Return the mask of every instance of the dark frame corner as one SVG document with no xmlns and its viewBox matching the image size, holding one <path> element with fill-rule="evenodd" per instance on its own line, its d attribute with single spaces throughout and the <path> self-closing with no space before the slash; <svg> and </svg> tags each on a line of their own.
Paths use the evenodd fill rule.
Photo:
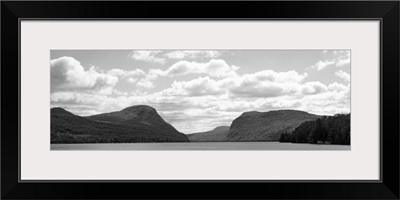
<svg viewBox="0 0 400 200">
<path fill-rule="evenodd" d="M 213 198 L 236 199 L 340 199 L 399 199 L 399 65 L 399 19 L 400 1 L 292 1 L 216 2 L 206 1 L 200 2 L 178 1 L 174 2 L 102 1 L 88 1 L 84 2 L 74 1 L 67 2 L 41 1 L 1 1 L 1 69 L 2 97 L 1 106 L 2 110 L 1 127 L 1 199 L 120 199 L 124 198 L 147 199 L 196 199 Z M 19 74 L 19 53 L 20 49 L 19 38 L 19 31 L 20 19 L 51 19 L 57 19 L 155 19 L 167 18 L 172 19 L 244 19 L 248 20 L 257 19 L 336 19 L 340 20 L 353 19 L 381 19 L 381 98 L 381 118 L 380 118 L 382 137 L 381 167 L 382 181 L 332 182 L 266 182 L 218 181 L 132 182 L 44 182 L 19 182 L 19 142 L 18 133 L 20 129 L 19 119 L 20 109 L 20 76 L 17 84 L 9 84 L 16 81 Z"/>
</svg>

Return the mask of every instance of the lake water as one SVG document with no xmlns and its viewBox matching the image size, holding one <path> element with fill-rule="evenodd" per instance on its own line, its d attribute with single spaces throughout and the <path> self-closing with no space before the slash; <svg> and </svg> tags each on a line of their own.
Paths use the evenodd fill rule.
<svg viewBox="0 0 400 200">
<path fill-rule="evenodd" d="M 103 143 L 91 144 L 87 143 L 79 144 L 51 144 L 51 150 L 80 150 L 94 151 L 103 150 L 107 151 L 112 150 L 128 151 L 135 150 L 141 150 L 145 151 L 154 150 L 180 150 L 178 151 L 187 150 L 314 150 L 343 151 L 347 151 L 351 150 L 350 145 L 336 145 L 314 144 L 298 144 L 290 143 L 268 142 L 192 142 L 188 143 Z"/>
</svg>

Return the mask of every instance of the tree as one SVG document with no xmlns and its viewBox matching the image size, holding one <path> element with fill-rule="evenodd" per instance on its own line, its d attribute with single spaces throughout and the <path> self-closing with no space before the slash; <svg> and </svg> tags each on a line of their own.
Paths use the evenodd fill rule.
<svg viewBox="0 0 400 200">
<path fill-rule="evenodd" d="M 339 144 L 343 144 L 350 145 L 350 114 L 335 114 L 337 115 L 326 117 L 322 117 L 312 121 L 308 121 L 304 122 L 297 127 L 295 129 L 291 134 L 286 132 L 281 134 L 280 142 L 290 141 L 294 143 L 320 143 Z"/>
</svg>

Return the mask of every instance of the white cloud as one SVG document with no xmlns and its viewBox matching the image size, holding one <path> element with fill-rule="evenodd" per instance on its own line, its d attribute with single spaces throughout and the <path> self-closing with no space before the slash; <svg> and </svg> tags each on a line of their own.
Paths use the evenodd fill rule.
<svg viewBox="0 0 400 200">
<path fill-rule="evenodd" d="M 125 78 L 132 77 L 136 77 L 145 76 L 146 74 L 143 70 L 139 69 L 135 69 L 130 71 L 128 71 L 120 69 L 112 69 L 107 72 L 107 73 L 111 75 Z"/>
<path fill-rule="evenodd" d="M 127 96 L 128 94 L 128 92 L 123 92 L 116 89 L 114 89 L 113 92 L 113 94 L 115 94 L 119 96 Z"/>
<path fill-rule="evenodd" d="M 334 54 L 337 55 L 336 62 L 336 66 L 340 67 L 343 66 L 350 64 L 350 51 L 348 50 L 344 51 L 334 51 Z"/>
<path fill-rule="evenodd" d="M 158 77 L 159 75 L 155 72 L 159 72 L 156 70 L 149 70 L 149 73 L 146 74 L 146 76 L 138 81 L 137 80 L 136 86 L 140 89 L 147 89 L 154 88 L 154 82 Z"/>
<path fill-rule="evenodd" d="M 204 63 L 184 61 L 180 61 L 172 65 L 164 71 L 160 69 L 150 69 L 146 75 L 142 70 L 138 69 L 128 72 L 127 71 L 114 69 L 108 73 L 120 76 L 118 75 L 123 75 L 123 77 L 134 76 L 127 79 L 132 83 L 136 83 L 137 87 L 145 89 L 154 88 L 154 81 L 160 76 L 168 76 L 170 77 L 181 76 L 189 74 L 206 74 L 212 77 L 222 78 L 229 77 L 233 77 L 237 76 L 236 71 L 240 67 L 232 65 L 230 66 L 223 60 L 217 59 L 213 59 L 208 62 Z M 143 78 L 137 78 L 139 77 L 144 76 Z"/>
<path fill-rule="evenodd" d="M 101 104 L 105 100 L 98 97 L 100 96 L 96 94 L 90 94 L 71 92 L 56 92 L 51 94 L 50 98 L 52 103 L 72 104 L 76 104 L 88 106 L 89 105 L 93 105 L 93 106 Z M 104 95 L 99 95 L 102 96 Z"/>
<path fill-rule="evenodd" d="M 275 72 L 271 70 L 266 70 L 251 74 L 246 74 L 242 76 L 236 76 L 228 77 L 218 80 L 211 79 L 209 76 L 197 78 L 190 81 L 174 81 L 171 88 L 169 88 L 161 92 L 163 95 L 172 96 L 190 96 L 213 95 L 221 95 L 225 94 L 234 97 L 248 98 L 257 97 L 265 98 L 278 96 L 289 95 L 300 93 L 299 91 L 301 86 L 300 83 L 303 79 L 307 77 L 307 73 L 299 74 L 295 71 L 281 72 Z"/>
<path fill-rule="evenodd" d="M 322 56 L 323 54 L 325 58 L 329 58 L 324 61 L 319 61 L 313 65 L 309 67 L 305 68 L 308 70 L 309 69 L 316 69 L 319 71 L 326 68 L 328 66 L 334 65 L 338 67 L 346 66 L 350 64 L 350 50 L 330 51 L 325 50 L 323 51 L 322 52 Z"/>
<path fill-rule="evenodd" d="M 319 71 L 327 67 L 327 66 L 335 64 L 335 61 L 333 60 L 327 60 L 325 61 L 319 61 L 313 65 L 308 68 L 311 69 L 315 69 L 315 68 Z"/>
<path fill-rule="evenodd" d="M 338 67 L 350 64 L 350 58 L 346 58 L 344 59 L 340 59 L 336 62 L 336 66 L 340 66 Z"/>
<path fill-rule="evenodd" d="M 155 87 L 153 82 L 149 79 L 143 79 L 139 80 L 136 84 L 136 85 L 138 88 L 139 89 L 150 89 Z"/>
<path fill-rule="evenodd" d="M 165 54 L 164 56 L 170 59 L 188 59 L 205 58 L 216 58 L 222 55 L 223 54 L 219 51 L 192 51 L 188 50 L 190 51 L 173 51 Z"/>
<path fill-rule="evenodd" d="M 335 75 L 347 82 L 350 82 L 350 74 L 347 73 L 341 70 L 340 70 L 336 72 L 335 71 Z"/>
<path fill-rule="evenodd" d="M 319 82 L 306 82 L 302 87 L 302 93 L 305 95 L 312 95 L 317 94 L 323 92 L 325 92 L 327 90 L 327 86 Z"/>
<path fill-rule="evenodd" d="M 345 91 L 350 90 L 350 85 L 345 86 L 345 85 L 335 82 L 328 85 L 328 91 Z"/>
<path fill-rule="evenodd" d="M 51 93 L 51 105 L 63 107 L 72 112 L 79 115 L 88 115 L 119 110 L 134 105 L 144 104 L 154 107 L 164 119 L 180 131 L 188 133 L 210 130 L 217 126 L 228 125 L 237 117 L 245 111 L 258 111 L 262 112 L 281 109 L 296 109 L 318 114 L 325 114 L 345 113 L 350 111 L 350 84 L 346 85 L 334 82 L 328 85 L 318 82 L 304 82 L 309 75 L 305 73 L 301 74 L 295 71 L 277 72 L 270 70 L 265 70 L 250 74 L 240 75 L 236 73 L 237 67 L 228 65 L 225 61 L 213 59 L 206 63 L 184 61 L 176 63 L 164 71 L 160 69 L 150 69 L 147 73 L 139 69 L 130 71 L 115 69 L 104 72 L 93 67 L 86 71 L 77 60 L 70 58 L 64 58 L 57 61 L 52 59 L 52 84 L 57 90 Z M 155 80 L 160 76 L 168 76 L 172 77 L 195 73 L 203 76 L 186 81 L 174 81 L 169 88 L 150 94 L 145 90 L 140 90 L 154 87 Z M 125 79 L 129 82 L 134 82 L 139 90 L 129 93 L 118 91 L 113 87 L 119 79 Z M 348 73 L 338 71 L 335 75 L 344 77 Z"/>
<path fill-rule="evenodd" d="M 107 72 L 107 74 L 108 74 L 119 77 L 119 78 L 124 79 L 130 83 L 135 83 L 140 79 L 146 76 L 146 74 L 143 70 L 139 69 L 132 70 L 130 71 L 119 69 L 112 69 Z"/>
<path fill-rule="evenodd" d="M 324 89 L 317 93 L 310 95 L 283 96 L 267 98 L 249 98 L 237 97 L 225 98 L 225 95 L 217 96 L 214 95 L 208 96 L 174 97 L 174 99 L 169 99 L 170 105 L 173 101 L 176 107 L 169 108 L 176 111 L 164 111 L 166 119 L 171 120 L 171 123 L 180 130 L 186 133 L 210 130 L 217 126 L 224 125 L 228 125 L 241 114 L 246 111 L 258 111 L 263 112 L 271 110 L 292 109 L 303 110 L 307 112 L 324 115 L 332 115 L 338 113 L 346 113 L 350 112 L 350 87 L 340 84 L 334 83 L 327 86 L 320 83 L 316 82 L 308 85 L 316 86 L 321 85 Z M 189 106 L 182 102 L 190 102 Z"/>
<path fill-rule="evenodd" d="M 135 83 L 138 79 L 130 77 L 130 78 L 127 79 L 127 81 L 131 83 Z"/>
<path fill-rule="evenodd" d="M 149 105 L 149 99 L 153 99 L 150 95 L 138 96 L 127 96 L 127 94 L 119 91 L 115 92 L 116 96 L 107 95 L 103 94 L 95 93 L 87 93 L 67 91 L 65 92 L 55 92 L 51 93 L 50 97 L 51 105 L 54 107 L 62 107 L 74 113 L 79 115 L 88 111 L 96 110 L 98 114 L 99 113 L 120 110 L 129 106 L 141 104 Z"/>
<path fill-rule="evenodd" d="M 134 58 L 132 59 L 138 60 L 150 62 L 163 64 L 166 62 L 165 58 L 160 57 L 158 56 L 161 51 L 149 51 L 143 50 L 145 51 L 132 51 L 129 55 L 129 57 Z"/>
<path fill-rule="evenodd" d="M 326 115 L 332 115 L 338 113 L 350 113 L 350 85 L 346 86 L 342 84 L 336 83 L 329 84 L 326 91 L 322 93 L 314 95 L 309 95 L 305 96 L 299 100 L 302 104 L 301 110 L 317 114 Z"/>
<path fill-rule="evenodd" d="M 271 70 L 265 70 L 252 74 L 246 74 L 242 76 L 238 77 L 229 78 L 222 81 L 224 85 L 228 87 L 230 95 L 237 97 L 254 97 L 267 98 L 279 96 L 298 94 L 300 83 L 308 76 L 307 73 L 299 74 L 295 71 L 281 72 L 275 72 Z"/>
<path fill-rule="evenodd" d="M 134 105 L 144 104 L 154 107 L 165 120 L 179 130 L 185 133 L 190 133 L 209 130 L 222 125 L 230 125 L 235 118 L 246 111 L 258 111 L 263 112 L 271 110 L 288 109 L 292 109 L 303 110 L 312 113 L 325 115 L 339 113 L 348 113 L 350 110 L 350 85 L 346 85 L 335 83 L 327 85 L 317 82 L 310 82 L 302 83 L 301 78 L 290 78 L 288 84 L 296 84 L 298 92 L 294 95 L 273 96 L 266 98 L 249 98 L 244 95 L 231 96 L 226 94 L 231 88 L 226 85 L 228 78 L 221 80 L 214 80 L 208 77 L 204 77 L 184 82 L 174 82 L 171 87 L 161 92 L 150 94 L 145 93 L 134 95 L 121 95 L 113 97 L 97 94 L 84 94 L 71 92 L 55 93 L 51 95 L 52 106 L 62 106 L 72 111 L 77 114 L 88 114 L 95 110 L 99 112 L 108 112 L 122 109 Z M 167 95 L 165 91 L 174 92 L 180 95 Z M 307 88 L 307 92 L 303 94 L 303 88 Z M 282 80 L 281 86 L 283 89 L 285 84 Z"/>
<path fill-rule="evenodd" d="M 85 93 L 73 92 L 68 91 L 66 92 L 55 92 L 50 94 L 50 100 L 52 107 L 62 107 L 75 114 L 82 116 L 101 113 L 106 108 L 107 108 L 109 103 L 112 98 L 107 96 L 108 95 L 96 94 Z"/>
<path fill-rule="evenodd" d="M 285 83 L 300 82 L 304 80 L 308 75 L 307 73 L 300 74 L 297 72 L 293 70 L 285 72 L 277 72 L 270 70 L 262 70 L 264 71 L 260 71 L 253 74 L 246 74 L 242 77 L 247 80 L 264 81 L 268 81 L 281 83 Z"/>
<path fill-rule="evenodd" d="M 200 77 L 196 79 L 194 79 L 190 81 L 174 81 L 171 86 L 171 88 L 169 88 L 161 92 L 161 94 L 169 96 L 193 96 L 214 95 L 218 95 L 223 93 L 224 92 L 223 88 L 220 88 L 220 86 L 218 82 L 214 80 L 210 79 L 207 75 L 207 77 Z"/>
<path fill-rule="evenodd" d="M 213 59 L 206 63 L 202 63 L 185 61 L 180 61 L 174 64 L 165 71 L 164 70 L 164 75 L 171 76 L 177 76 L 189 74 L 207 74 L 212 77 L 216 77 L 220 78 L 223 77 L 236 76 L 236 72 L 234 72 L 240 68 L 236 66 L 229 66 L 224 60 L 218 59 Z"/>
<path fill-rule="evenodd" d="M 89 70 L 85 70 L 79 61 L 71 57 L 59 57 L 61 58 L 54 59 L 50 61 L 51 81 L 51 91 L 81 90 L 85 90 L 94 92 L 109 93 L 118 81 L 118 77 L 110 74 L 105 73 L 97 69 L 93 65 Z"/>
<path fill-rule="evenodd" d="M 132 59 L 150 62 L 155 63 L 165 64 L 167 61 L 167 59 L 175 59 L 173 60 L 182 59 L 187 59 L 191 60 L 194 59 L 217 58 L 221 56 L 222 55 L 222 51 L 201 50 L 197 51 L 191 50 L 175 51 L 171 51 L 167 53 L 162 52 L 164 51 L 141 50 L 134 50 L 129 53 L 128 57 L 131 57 Z"/>
<path fill-rule="evenodd" d="M 208 62 L 204 63 L 184 61 L 180 61 L 172 65 L 164 71 L 160 69 L 150 69 L 147 74 L 143 70 L 138 69 L 131 71 L 127 71 L 116 69 L 110 70 L 108 73 L 113 75 L 120 76 L 127 78 L 128 82 L 135 83 L 139 89 L 147 89 L 155 87 L 154 82 L 159 76 L 167 76 L 172 77 L 177 76 L 181 76 L 189 74 L 206 74 L 212 77 L 222 78 L 229 77 L 233 77 L 237 76 L 236 71 L 240 67 L 232 65 L 230 66 L 223 60 L 217 59 L 213 59 Z"/>
</svg>

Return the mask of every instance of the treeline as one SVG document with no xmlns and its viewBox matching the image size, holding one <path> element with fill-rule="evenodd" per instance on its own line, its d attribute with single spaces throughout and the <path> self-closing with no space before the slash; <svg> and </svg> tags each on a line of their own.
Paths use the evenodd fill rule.
<svg viewBox="0 0 400 200">
<path fill-rule="evenodd" d="M 168 142 L 183 142 L 180 140 L 176 141 L 176 138 L 170 137 L 152 137 L 140 135 L 117 134 L 107 135 L 98 135 L 82 134 L 78 134 L 71 132 L 55 132 L 51 134 L 51 143 L 145 143 Z"/>
<path fill-rule="evenodd" d="M 98 122 L 74 115 L 61 110 L 53 110 L 51 118 L 51 143 L 136 143 L 159 142 L 188 142 L 188 138 L 184 134 L 180 134 L 176 131 L 165 128 L 161 128 L 157 126 L 153 126 L 140 123 L 120 124 L 114 123 Z"/>
<path fill-rule="evenodd" d="M 279 142 L 305 143 L 320 144 L 318 143 L 329 144 L 337 144 L 350 145 L 350 114 L 337 114 L 333 116 L 325 116 L 312 121 L 307 121 L 298 126 L 292 133 L 286 133 L 281 134 Z"/>
</svg>

